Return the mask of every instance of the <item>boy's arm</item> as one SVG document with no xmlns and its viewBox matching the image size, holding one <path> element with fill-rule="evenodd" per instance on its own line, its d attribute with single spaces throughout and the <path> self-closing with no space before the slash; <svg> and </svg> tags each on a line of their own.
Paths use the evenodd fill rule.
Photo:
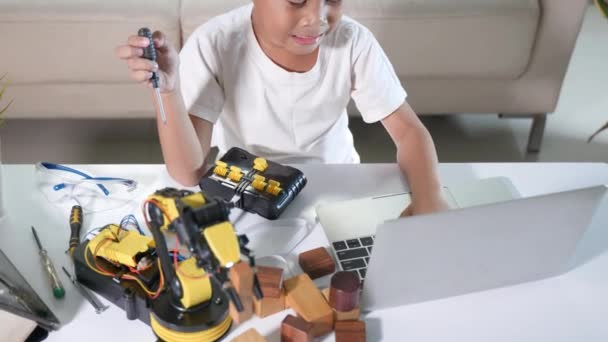
<svg viewBox="0 0 608 342">
<path fill-rule="evenodd" d="M 442 196 L 441 185 L 438 173 L 438 159 L 433 141 L 428 131 L 420 121 L 416 114 L 406 101 L 397 110 L 381 121 L 397 147 L 397 161 L 409 184 L 412 194 L 412 204 L 404 210 L 401 216 L 419 215 L 448 209 L 448 205 Z"/>
<path fill-rule="evenodd" d="M 213 127 L 213 123 L 188 114 L 186 110 L 179 90 L 163 94 L 162 99 L 167 115 L 167 125 L 158 118 L 157 123 L 163 158 L 169 173 L 176 181 L 185 186 L 195 186 L 205 171 L 205 161 L 210 149 L 210 143 Z"/>
</svg>

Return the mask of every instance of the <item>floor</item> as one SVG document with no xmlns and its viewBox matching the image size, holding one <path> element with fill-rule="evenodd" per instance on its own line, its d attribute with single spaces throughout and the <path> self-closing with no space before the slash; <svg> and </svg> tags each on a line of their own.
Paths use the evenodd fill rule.
<svg viewBox="0 0 608 342">
<path fill-rule="evenodd" d="M 531 121 L 524 119 L 499 119 L 495 114 L 422 117 L 423 121 L 433 136 L 441 162 L 510 162 L 531 161 L 554 162 L 608 162 L 608 132 L 601 135 L 591 144 L 587 144 L 587 138 L 608 120 L 608 73 L 604 70 L 608 59 L 608 21 L 590 6 L 566 79 L 558 108 L 549 118 L 541 153 L 534 155 L 526 155 L 525 150 Z M 42 160 L 63 163 L 163 163 L 153 120 L 126 120 L 117 122 L 100 120 L 81 122 L 71 122 L 67 120 L 10 120 L 0 131 L 2 147 L 2 159 L 4 163 L 30 163 Z M 381 125 L 366 125 L 359 119 L 352 119 L 351 126 L 357 147 L 364 162 L 391 162 L 395 160 L 395 149 Z"/>
</svg>

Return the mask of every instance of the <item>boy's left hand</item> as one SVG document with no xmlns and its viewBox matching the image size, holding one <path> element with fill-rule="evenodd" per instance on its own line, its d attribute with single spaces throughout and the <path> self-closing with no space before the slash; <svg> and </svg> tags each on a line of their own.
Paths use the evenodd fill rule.
<svg viewBox="0 0 608 342">
<path fill-rule="evenodd" d="M 437 212 L 449 210 L 449 204 L 445 201 L 441 195 L 433 196 L 422 199 L 413 199 L 412 203 L 401 213 L 400 217 L 406 217 L 425 214 L 431 214 Z"/>
</svg>

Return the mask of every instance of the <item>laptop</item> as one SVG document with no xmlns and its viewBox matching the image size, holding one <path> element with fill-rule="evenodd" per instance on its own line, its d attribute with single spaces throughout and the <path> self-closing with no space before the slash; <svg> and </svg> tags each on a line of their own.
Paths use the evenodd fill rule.
<svg viewBox="0 0 608 342">
<path fill-rule="evenodd" d="M 324 204 L 316 208 L 318 218 L 329 240 L 334 257 L 338 260 L 342 270 L 354 271 L 358 273 L 360 278 L 364 279 L 366 275 L 367 264 L 374 240 L 374 236 L 377 226 L 389 220 L 397 219 L 411 201 L 411 197 L 409 193 L 394 194 L 357 199 Z M 511 200 L 519 197 L 519 194 L 508 178 L 502 177 L 495 177 L 456 184 L 443 188 L 443 196 L 450 208 L 454 209 Z"/>
<path fill-rule="evenodd" d="M 367 312 L 380 309 L 432 300 L 547 278 L 565 271 L 568 262 L 607 190 L 605 186 L 584 189 L 530 198 L 501 201 L 483 205 L 456 209 L 440 213 L 393 220 L 379 224 L 373 234 L 345 240 L 346 249 L 340 244 L 332 243 L 340 269 L 358 272 L 364 280 L 362 299 L 362 309 Z M 319 218 L 324 229 L 329 235 L 333 227 L 324 225 L 323 210 L 318 210 Z"/>
</svg>

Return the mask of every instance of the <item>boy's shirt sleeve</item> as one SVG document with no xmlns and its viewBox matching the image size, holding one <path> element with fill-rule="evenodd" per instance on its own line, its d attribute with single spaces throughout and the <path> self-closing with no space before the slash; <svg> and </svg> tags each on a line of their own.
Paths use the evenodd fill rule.
<svg viewBox="0 0 608 342">
<path fill-rule="evenodd" d="M 188 39 L 185 44 L 180 53 L 180 61 L 179 72 L 181 92 L 187 112 L 193 115 L 213 123 L 217 121 L 223 109 L 225 99 L 224 95 L 224 91 L 219 77 L 221 68 L 219 59 L 217 57 L 217 49 L 213 46 L 211 37 L 204 33 L 203 26 L 194 32 Z"/>
<path fill-rule="evenodd" d="M 360 32 L 353 38 L 352 87 L 351 95 L 365 122 L 372 123 L 382 120 L 399 108 L 405 102 L 407 95 L 391 63 L 380 45 L 372 33 L 364 27 L 360 27 Z"/>
</svg>

